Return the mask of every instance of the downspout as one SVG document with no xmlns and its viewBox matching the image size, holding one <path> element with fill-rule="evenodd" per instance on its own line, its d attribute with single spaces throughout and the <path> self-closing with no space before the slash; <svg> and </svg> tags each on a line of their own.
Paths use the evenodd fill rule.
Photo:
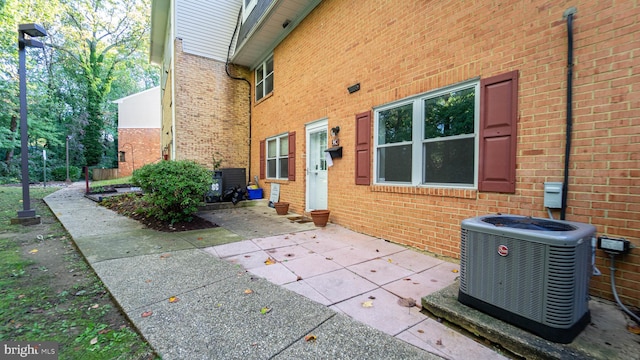
<svg viewBox="0 0 640 360">
<path fill-rule="evenodd" d="M 251 104 L 252 96 L 251 85 L 250 81 L 242 77 L 237 77 L 232 75 L 229 70 L 229 64 L 231 49 L 239 27 L 242 14 L 242 8 L 241 6 L 238 16 L 235 28 L 229 46 L 225 66 L 225 70 L 228 77 L 234 80 L 243 81 L 247 83 L 248 87 L 248 107 L 249 105 L 248 114 L 249 117 L 248 122 L 248 137 L 249 135 L 248 143 L 249 147 L 248 156 L 248 178 L 251 183 L 251 138 L 252 132 L 251 125 L 252 119 Z"/>
<path fill-rule="evenodd" d="M 569 7 L 563 14 L 563 19 L 566 19 L 567 25 L 568 52 L 567 69 L 567 95 L 566 118 L 566 137 L 564 171 L 564 176 L 562 194 L 562 205 L 560 217 L 561 220 L 565 220 L 566 216 L 569 171 L 571 146 L 572 126 L 572 90 L 573 68 L 573 17 L 577 10 L 575 7 Z"/>
</svg>

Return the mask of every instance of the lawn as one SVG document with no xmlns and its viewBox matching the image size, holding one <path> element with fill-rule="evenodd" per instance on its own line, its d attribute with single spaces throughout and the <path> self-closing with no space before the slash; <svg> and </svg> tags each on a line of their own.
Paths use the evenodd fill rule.
<svg viewBox="0 0 640 360">
<path fill-rule="evenodd" d="M 14 186 L 0 186 L 0 300 L 0 341 L 50 341 L 59 342 L 59 359 L 153 359 L 158 358 L 149 345 L 145 342 L 115 305 L 106 289 L 78 252 L 68 234 L 41 199 L 58 188 L 30 188 L 31 205 L 42 218 L 42 224 L 30 226 L 10 225 L 10 219 L 17 216 L 16 211 L 22 209 L 22 188 Z"/>
</svg>

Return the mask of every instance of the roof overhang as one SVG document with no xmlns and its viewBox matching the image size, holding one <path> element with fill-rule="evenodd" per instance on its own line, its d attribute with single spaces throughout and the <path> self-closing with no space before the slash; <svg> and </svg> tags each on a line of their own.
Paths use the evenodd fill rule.
<svg viewBox="0 0 640 360">
<path fill-rule="evenodd" d="M 151 9 L 150 59 L 151 64 L 162 64 L 165 48 L 165 44 L 167 28 L 167 24 L 170 11 L 170 0 L 152 0 Z"/>
<path fill-rule="evenodd" d="M 272 3 L 249 33 L 247 37 L 236 44 L 235 50 L 231 59 L 232 63 L 245 66 L 252 68 L 256 67 L 267 55 L 271 53 L 280 42 L 322 1 L 320 0 L 275 0 Z"/>
</svg>

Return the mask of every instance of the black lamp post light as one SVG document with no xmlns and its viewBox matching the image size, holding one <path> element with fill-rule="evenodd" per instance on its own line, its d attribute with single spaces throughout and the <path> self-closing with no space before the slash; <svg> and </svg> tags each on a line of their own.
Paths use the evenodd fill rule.
<svg viewBox="0 0 640 360">
<path fill-rule="evenodd" d="M 19 68 L 20 129 L 21 133 L 21 164 L 22 184 L 23 210 L 17 212 L 17 218 L 11 220 L 12 224 L 18 224 L 29 225 L 38 224 L 42 221 L 36 214 L 35 210 L 31 209 L 29 191 L 28 151 L 28 135 L 27 114 L 26 79 L 26 68 L 25 64 L 26 60 L 25 47 L 44 48 L 44 43 L 34 38 L 48 36 L 46 31 L 41 25 L 30 23 L 32 24 L 20 24 L 18 28 Z"/>
</svg>

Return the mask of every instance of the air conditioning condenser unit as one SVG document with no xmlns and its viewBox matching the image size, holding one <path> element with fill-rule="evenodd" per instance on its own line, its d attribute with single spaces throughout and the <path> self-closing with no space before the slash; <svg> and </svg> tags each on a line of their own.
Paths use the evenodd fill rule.
<svg viewBox="0 0 640 360">
<path fill-rule="evenodd" d="M 488 215 L 463 220 L 461 226 L 461 262 L 459 302 L 477 309 L 497 318 L 522 328 L 548 340 L 560 343 L 570 343 L 590 321 L 588 288 L 592 269 L 591 258 L 592 240 L 595 236 L 595 227 L 589 224 L 510 215 Z"/>
</svg>

